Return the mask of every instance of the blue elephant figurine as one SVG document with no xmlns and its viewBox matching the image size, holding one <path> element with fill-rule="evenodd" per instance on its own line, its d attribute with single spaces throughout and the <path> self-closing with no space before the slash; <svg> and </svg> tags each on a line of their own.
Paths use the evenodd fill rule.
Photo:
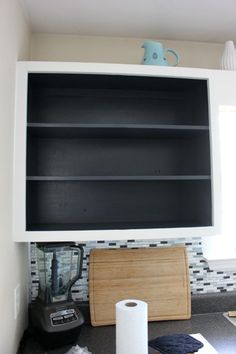
<svg viewBox="0 0 236 354">
<path fill-rule="evenodd" d="M 175 57 L 175 63 L 171 66 L 174 66 L 178 65 L 179 61 L 179 57 L 177 53 L 174 50 L 169 48 L 165 49 L 164 48 L 162 44 L 163 43 L 152 41 L 145 41 L 143 45 L 142 44 L 142 48 L 144 48 L 144 56 L 142 62 L 142 64 L 147 65 L 151 65 L 168 66 L 170 65 L 167 60 L 165 56 L 166 52 L 168 52 L 172 53 Z"/>
</svg>

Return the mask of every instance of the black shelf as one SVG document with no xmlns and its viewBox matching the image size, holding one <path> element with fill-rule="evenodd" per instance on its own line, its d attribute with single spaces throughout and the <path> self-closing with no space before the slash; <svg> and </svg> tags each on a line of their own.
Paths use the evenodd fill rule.
<svg viewBox="0 0 236 354">
<path fill-rule="evenodd" d="M 27 181 L 36 181 L 34 182 L 50 181 L 54 182 L 55 181 L 101 181 L 155 181 L 160 181 L 189 180 L 210 180 L 210 175 L 190 175 L 186 176 L 27 176 Z"/>
<path fill-rule="evenodd" d="M 35 231 L 155 228 L 201 227 L 212 225 L 212 203 L 210 141 L 207 80 L 202 80 L 124 75 L 66 74 L 36 74 L 29 74 L 27 123 L 26 220 L 27 230 Z"/>
<path fill-rule="evenodd" d="M 128 223 L 122 222 L 122 224 L 117 222 L 107 223 L 69 223 L 67 224 L 63 223 L 31 224 L 29 226 L 29 231 L 70 231 L 82 230 L 80 231 L 89 230 L 108 230 L 115 229 L 113 230 L 136 229 L 149 229 L 162 228 L 160 229 L 167 228 L 180 228 L 180 227 L 184 228 L 201 227 L 202 225 L 201 220 L 186 221 L 186 220 L 175 220 L 170 222 L 162 221 L 164 222 L 159 221 L 158 224 L 154 221 L 148 222 L 130 222 Z M 209 227 L 210 225 L 204 225 Z"/>
<path fill-rule="evenodd" d="M 121 75 L 104 75 L 82 74 L 73 75 L 63 74 L 30 74 L 29 89 L 28 122 L 63 123 L 83 123 L 106 124 L 113 123 L 124 124 L 131 123 L 138 124 L 142 123 L 151 124 L 179 124 L 208 125 L 208 115 L 207 80 L 179 79 L 155 77 L 144 77 Z"/>
<path fill-rule="evenodd" d="M 28 135 L 27 172 L 27 176 L 138 176 L 206 175 L 210 175 L 209 144 L 208 135 L 204 134 L 177 136 L 145 136 L 139 137 L 131 135 L 126 137 L 116 136 L 115 138 L 108 134 L 106 137 L 76 137 L 72 139 L 69 137 L 56 137 L 52 138 L 46 137 Z"/>
<path fill-rule="evenodd" d="M 209 130 L 209 127 L 204 125 L 184 125 L 178 124 L 180 125 L 166 124 L 85 124 L 65 123 L 29 123 L 27 124 L 28 128 L 59 128 L 88 129 L 144 129 L 167 130 L 182 130 L 186 131 L 191 130 Z"/>
<path fill-rule="evenodd" d="M 115 229 L 132 228 L 134 224 L 144 225 L 150 228 L 157 228 L 161 225 L 171 225 L 174 219 L 177 226 L 181 227 L 185 227 L 194 221 L 202 226 L 206 226 L 211 222 L 210 209 L 211 200 L 208 196 L 210 191 L 210 180 L 180 180 L 142 181 L 138 180 L 120 181 L 108 181 L 28 181 L 27 186 L 27 204 L 34 206 L 28 210 L 27 218 L 31 221 L 26 225 L 30 231 L 32 224 L 59 224 L 63 225 L 81 224 L 80 230 L 87 224 L 88 229 L 96 229 L 96 225 L 100 224 L 107 228 Z"/>
<path fill-rule="evenodd" d="M 183 125 L 161 124 L 86 124 L 64 123 L 29 123 L 27 124 L 29 134 L 38 137 L 61 138 L 65 137 L 72 138 L 86 137 L 90 138 L 103 137 L 101 138 L 110 137 L 130 137 L 128 138 L 147 137 L 185 137 L 203 134 L 208 134 L 209 130 L 209 127 L 204 125 Z"/>
</svg>

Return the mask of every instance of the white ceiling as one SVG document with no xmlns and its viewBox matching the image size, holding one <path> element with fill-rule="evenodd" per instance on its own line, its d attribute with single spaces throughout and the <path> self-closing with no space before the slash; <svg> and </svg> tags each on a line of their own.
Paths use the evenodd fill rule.
<svg viewBox="0 0 236 354">
<path fill-rule="evenodd" d="M 22 2 L 30 21 L 33 32 L 61 34 L 68 34 L 127 37 L 153 38 L 183 40 L 214 42 L 223 42 L 227 40 L 236 40 L 236 0 L 120 0 L 19 0 Z"/>
</svg>

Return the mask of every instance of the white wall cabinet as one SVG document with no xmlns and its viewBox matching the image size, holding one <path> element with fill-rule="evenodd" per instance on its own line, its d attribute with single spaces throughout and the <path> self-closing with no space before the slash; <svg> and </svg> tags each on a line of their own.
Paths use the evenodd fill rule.
<svg viewBox="0 0 236 354">
<path fill-rule="evenodd" d="M 220 202 L 219 191 L 220 185 L 218 157 L 218 130 L 217 121 L 218 107 L 215 72 L 206 70 L 132 65 L 78 63 L 20 62 L 17 69 L 14 174 L 14 193 L 13 224 L 15 241 L 77 241 L 129 239 L 150 239 L 214 235 L 220 224 L 219 206 Z"/>
</svg>

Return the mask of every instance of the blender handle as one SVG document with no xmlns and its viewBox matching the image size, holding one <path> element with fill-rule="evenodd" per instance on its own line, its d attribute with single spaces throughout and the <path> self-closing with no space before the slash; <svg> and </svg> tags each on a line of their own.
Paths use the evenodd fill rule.
<svg viewBox="0 0 236 354">
<path fill-rule="evenodd" d="M 68 286 L 68 290 L 70 294 L 70 292 L 71 288 L 76 281 L 80 278 L 82 272 L 82 268 L 83 258 L 84 250 L 82 246 L 80 245 L 74 245 L 69 247 L 72 249 L 79 250 L 80 250 L 81 254 L 80 259 L 79 272 L 76 276 L 72 278 Z"/>
</svg>

